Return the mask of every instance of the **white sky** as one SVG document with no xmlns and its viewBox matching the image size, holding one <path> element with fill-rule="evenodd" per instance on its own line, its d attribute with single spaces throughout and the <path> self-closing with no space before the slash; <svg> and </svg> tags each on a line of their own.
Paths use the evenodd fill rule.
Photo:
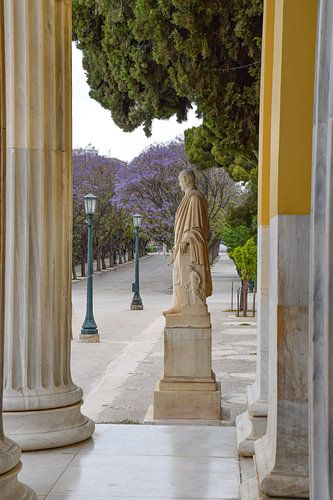
<svg viewBox="0 0 333 500">
<path fill-rule="evenodd" d="M 98 149 L 100 154 L 107 155 L 118 158 L 122 160 L 129 161 L 139 154 L 142 150 L 152 143 L 161 142 L 167 142 L 178 136 L 183 136 L 183 130 L 200 124 L 201 120 L 197 119 L 193 110 L 190 111 L 188 120 L 179 125 L 174 117 L 168 120 L 153 120 L 152 136 L 148 139 L 141 128 L 129 133 L 124 132 L 114 124 L 110 112 L 106 110 L 96 101 L 89 97 L 89 87 L 86 81 L 85 73 L 82 67 L 82 52 L 73 44 L 73 148 L 83 147 L 84 148 L 90 143 Z"/>
</svg>

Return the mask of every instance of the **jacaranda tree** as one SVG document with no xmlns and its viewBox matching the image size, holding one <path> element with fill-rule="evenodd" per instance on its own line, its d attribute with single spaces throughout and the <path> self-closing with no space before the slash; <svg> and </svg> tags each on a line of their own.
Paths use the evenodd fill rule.
<svg viewBox="0 0 333 500">
<path fill-rule="evenodd" d="M 112 200 L 117 206 L 130 212 L 139 211 L 143 217 L 143 229 L 148 237 L 171 248 L 173 244 L 173 232 L 175 213 L 183 195 L 179 187 L 178 178 L 179 172 L 186 168 L 194 168 L 187 160 L 186 153 L 183 141 L 179 140 L 164 144 L 153 145 L 143 152 L 128 165 L 122 164 L 117 167 L 115 175 L 115 194 Z M 238 203 L 241 195 L 236 185 L 222 167 L 203 171 L 195 169 L 198 179 L 198 187 L 204 194 L 208 201 L 208 209 L 210 228 L 209 242 L 211 247 L 219 241 L 224 219 L 228 211 L 228 207 Z"/>
<path fill-rule="evenodd" d="M 120 261 L 124 259 L 124 255 L 127 251 L 131 256 L 133 252 L 133 234 L 130 214 L 110 202 L 114 192 L 114 174 L 119 165 L 123 165 L 120 161 L 97 156 L 83 154 L 73 156 L 73 272 L 75 276 L 75 265 L 81 262 L 81 274 L 85 276 L 85 268 L 87 241 L 87 230 L 85 222 L 86 216 L 84 209 L 84 196 L 90 192 L 98 197 L 94 222 L 94 252 L 98 270 L 106 267 L 106 260 L 108 256 L 112 266 L 117 254 Z"/>
</svg>

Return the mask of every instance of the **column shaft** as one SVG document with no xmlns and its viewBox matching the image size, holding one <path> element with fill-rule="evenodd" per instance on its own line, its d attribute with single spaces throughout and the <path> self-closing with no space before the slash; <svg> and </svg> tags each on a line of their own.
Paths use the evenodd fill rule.
<svg viewBox="0 0 333 500">
<path fill-rule="evenodd" d="M 269 237 L 270 177 L 270 145 L 271 123 L 272 85 L 274 29 L 274 3 L 266 0 L 264 4 L 263 35 L 260 99 L 260 120 L 259 153 L 258 198 L 258 242 L 257 291 L 258 295 L 257 310 L 257 353 L 256 382 L 247 388 L 248 411 L 238 416 L 236 421 L 238 449 L 241 456 L 252 456 L 254 452 L 254 441 L 263 436 L 266 430 L 268 390 L 268 374 L 269 302 Z"/>
<path fill-rule="evenodd" d="M 333 222 L 333 91 L 332 87 L 333 69 L 333 3 L 327 0 L 320 0 L 318 15 L 315 101 L 313 164 L 311 236 L 310 299 L 310 421 L 310 497 L 317 500 L 327 500 L 333 497 L 333 270 L 332 266 L 333 244 L 332 226 Z"/>
<path fill-rule="evenodd" d="M 81 414 L 82 390 L 72 382 L 70 370 L 71 314 L 72 175 L 71 166 L 71 8 L 68 0 L 5 0 L 5 16 L 7 108 L 6 127 L 7 145 L 6 218 L 7 228 L 6 243 L 5 354 L 4 419 L 6 431 L 17 440 L 23 449 L 35 449 L 59 446 L 86 439 L 93 431 L 93 423 Z"/>
<path fill-rule="evenodd" d="M 0 486 L 1 498 L 5 500 L 20 499 L 33 500 L 37 498 L 32 490 L 18 481 L 17 475 L 21 468 L 20 457 L 20 449 L 16 444 L 4 436 L 3 430 L 2 413 L 3 379 L 4 334 L 4 298 L 5 294 L 4 285 L 5 257 L 5 212 L 6 206 L 5 202 L 6 198 L 5 182 L 6 174 L 6 148 L 5 119 L 6 115 L 5 106 L 5 93 L 6 89 L 5 82 L 4 34 L 3 0 L 0 0 Z"/>
</svg>

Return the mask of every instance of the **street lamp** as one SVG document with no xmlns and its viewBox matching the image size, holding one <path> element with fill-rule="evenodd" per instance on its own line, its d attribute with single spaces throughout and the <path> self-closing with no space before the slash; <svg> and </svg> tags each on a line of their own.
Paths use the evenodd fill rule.
<svg viewBox="0 0 333 500">
<path fill-rule="evenodd" d="M 93 251 L 92 247 L 93 233 L 93 219 L 96 206 L 97 197 L 90 193 L 84 197 L 85 211 L 87 215 L 88 237 L 88 253 L 87 260 L 88 266 L 87 289 L 87 295 L 86 316 L 81 329 L 80 342 L 99 342 L 99 336 L 97 326 L 94 319 L 93 312 Z"/>
<path fill-rule="evenodd" d="M 137 214 L 133 214 L 133 222 L 135 234 L 135 281 L 132 285 L 132 292 L 134 293 L 131 304 L 131 310 L 143 310 L 143 305 L 142 300 L 139 291 L 139 231 L 141 224 L 141 215 Z"/>
</svg>

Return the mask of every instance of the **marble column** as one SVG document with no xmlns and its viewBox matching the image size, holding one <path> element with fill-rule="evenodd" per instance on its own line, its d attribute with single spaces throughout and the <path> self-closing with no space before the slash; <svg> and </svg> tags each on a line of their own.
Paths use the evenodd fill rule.
<svg viewBox="0 0 333 500">
<path fill-rule="evenodd" d="M 257 295 L 258 299 L 257 306 L 257 353 L 256 380 L 254 384 L 248 386 L 247 391 L 248 410 L 236 418 L 238 452 L 242 456 L 254 456 L 254 441 L 264 435 L 266 431 L 268 402 L 268 383 L 269 305 L 269 228 L 270 190 L 270 150 L 271 118 L 273 55 L 274 25 L 274 3 L 266 0 L 264 4 L 263 37 L 260 96 L 260 124 L 259 149 L 258 198 L 258 238 Z"/>
<path fill-rule="evenodd" d="M 309 298 L 310 218 L 313 103 L 317 1 L 288 0 L 275 0 L 272 101 L 270 180 L 270 273 L 269 296 L 269 383 L 267 433 L 254 443 L 257 484 L 257 492 L 247 496 L 242 491 L 242 498 L 263 498 L 267 497 L 309 498 L 308 441 L 308 354 Z"/>
<path fill-rule="evenodd" d="M 49 448 L 71 444 L 89 438 L 94 430 L 93 422 L 81 414 L 82 390 L 73 383 L 70 371 L 71 313 L 71 259 L 72 207 L 71 126 L 71 1 L 65 0 L 4 0 L 7 126 L 6 230 L 5 321 L 4 397 L 3 402 L 5 431 L 25 450 Z"/>
<path fill-rule="evenodd" d="M 326 0 L 320 0 L 318 16 L 315 101 L 313 163 L 311 237 L 310 298 L 310 447 L 310 496 L 316 500 L 328 500 L 333 498 L 333 266 L 332 262 L 333 248 L 333 86 L 333 2 Z"/>
<path fill-rule="evenodd" d="M 0 0 L 0 495 L 2 500 L 25 499 L 29 499 L 33 500 L 37 498 L 33 491 L 25 485 L 19 482 L 17 476 L 21 468 L 20 457 L 20 450 L 17 444 L 5 437 L 3 432 L 2 413 L 3 368 L 4 342 L 4 280 L 5 258 L 5 171 L 5 72 L 4 49 L 4 41 L 3 0 Z"/>
</svg>

